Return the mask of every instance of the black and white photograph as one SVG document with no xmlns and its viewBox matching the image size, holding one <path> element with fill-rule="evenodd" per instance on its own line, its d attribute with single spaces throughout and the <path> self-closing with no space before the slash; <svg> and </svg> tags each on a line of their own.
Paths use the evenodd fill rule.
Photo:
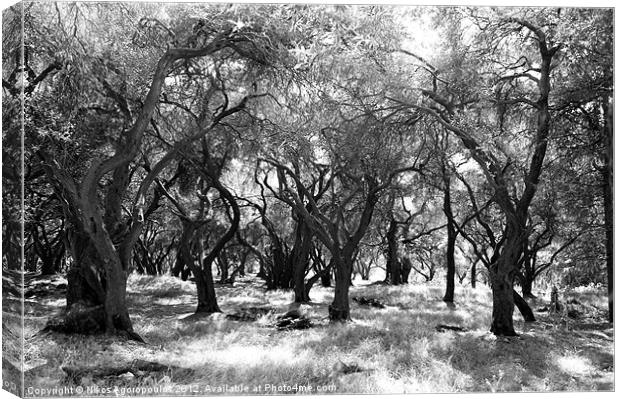
<svg viewBox="0 0 620 399">
<path fill-rule="evenodd" d="M 38 1 L 2 2 L 2 382 L 3 397 L 138 397 L 387 394 L 572 393 L 609 396 L 615 391 L 614 266 L 614 77 L 615 9 L 612 4 L 574 5 L 379 4 L 342 2 L 258 2 Z"/>
</svg>

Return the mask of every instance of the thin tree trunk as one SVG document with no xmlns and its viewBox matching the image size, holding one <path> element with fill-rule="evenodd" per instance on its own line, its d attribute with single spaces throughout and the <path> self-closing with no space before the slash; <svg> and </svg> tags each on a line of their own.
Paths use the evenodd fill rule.
<svg viewBox="0 0 620 399">
<path fill-rule="evenodd" d="M 247 259 L 249 252 L 247 250 L 241 255 L 240 262 L 238 269 L 238 274 L 243 277 L 244 277 L 246 273 L 245 271 Z"/>
<path fill-rule="evenodd" d="M 227 257 L 223 250 L 216 258 L 217 259 L 213 262 L 215 263 L 219 266 L 220 274 L 220 283 L 225 283 L 228 281 L 229 277 L 229 269 L 230 265 Z"/>
<path fill-rule="evenodd" d="M 455 263 L 455 250 L 457 234 L 454 224 L 455 223 L 451 205 L 451 193 L 450 178 L 444 168 L 444 198 L 443 209 L 447 219 L 447 223 L 446 227 L 447 231 L 446 264 L 447 264 L 446 283 L 446 290 L 443 299 L 444 302 L 453 303 L 454 299 L 455 279 L 455 272 L 456 268 Z"/>
<path fill-rule="evenodd" d="M 519 275 L 519 279 L 521 284 L 522 290 L 523 298 L 536 298 L 532 293 L 533 282 L 536 276 L 534 271 L 535 265 L 533 257 L 529 245 L 529 241 L 527 238 L 523 240 L 523 271 Z"/>
<path fill-rule="evenodd" d="M 401 263 L 401 267 L 402 279 L 401 277 L 402 284 L 407 284 L 412 269 L 412 265 L 411 262 L 409 258 L 405 256 L 403 256 L 400 261 Z"/>
<path fill-rule="evenodd" d="M 523 279 L 521 279 L 521 283 L 523 298 L 533 299 L 536 298 L 533 294 L 532 291 L 533 282 L 534 278 L 530 272 L 526 269 L 524 274 L 523 272 Z"/>
<path fill-rule="evenodd" d="M 304 295 L 307 300 L 306 302 L 310 302 L 311 300 L 309 293 L 316 282 L 320 279 L 320 275 L 314 275 L 305 283 L 304 290 Z"/>
<path fill-rule="evenodd" d="M 327 267 L 314 275 L 309 279 L 308 280 L 305 285 L 305 295 L 308 299 L 308 302 L 312 301 L 311 300 L 309 295 L 310 291 L 316 282 L 320 279 L 322 280 L 327 275 L 328 279 L 332 272 L 331 269 L 332 264 L 330 263 Z"/>
<path fill-rule="evenodd" d="M 181 255 L 180 250 L 180 242 L 178 245 L 177 252 L 175 258 L 175 262 L 173 267 L 172 268 L 171 272 L 172 276 L 176 277 L 180 277 L 181 273 L 185 266 L 185 264 Z"/>
<path fill-rule="evenodd" d="M 474 262 L 471 267 L 471 286 L 474 290 L 476 288 L 477 276 L 477 270 L 476 265 L 477 267 L 477 262 Z"/>
<path fill-rule="evenodd" d="M 513 289 L 513 299 L 516 306 L 526 322 L 535 322 L 536 320 L 532 310 L 529 305 L 524 299 L 524 298 L 519 295 L 517 291 Z"/>
<path fill-rule="evenodd" d="M 311 230 L 301 216 L 298 219 L 298 224 L 296 230 L 296 241 L 293 249 L 290 255 L 290 262 L 293 266 L 293 286 L 295 298 L 294 299 L 295 302 L 306 303 L 310 301 L 309 295 L 306 293 L 305 278 L 306 272 L 310 264 L 309 260 L 312 242 Z"/>
<path fill-rule="evenodd" d="M 397 239 L 398 225 L 397 221 L 392 216 L 386 237 L 388 245 L 386 264 L 386 282 L 395 285 L 399 285 L 403 283 L 402 278 L 402 265 L 398 255 L 398 243 Z"/>
</svg>

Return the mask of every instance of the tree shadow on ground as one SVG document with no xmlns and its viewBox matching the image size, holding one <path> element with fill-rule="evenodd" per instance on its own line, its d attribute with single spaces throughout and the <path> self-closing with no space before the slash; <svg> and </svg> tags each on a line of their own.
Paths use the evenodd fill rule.
<svg viewBox="0 0 620 399">
<path fill-rule="evenodd" d="M 142 317 L 160 319 L 176 319 L 182 314 L 191 312 L 196 309 L 195 299 L 188 296 L 178 296 L 172 299 L 166 300 L 156 297 L 131 294 L 128 297 L 129 312 L 132 318 L 138 318 Z"/>
<path fill-rule="evenodd" d="M 594 346 L 585 340 L 577 339 L 571 331 L 558 329 L 546 330 L 544 326 L 531 325 L 528 332 L 513 338 L 495 337 L 489 333 L 457 333 L 449 345 L 433 349 L 438 356 L 447 359 L 454 368 L 470 376 L 474 382 L 473 386 L 484 387 L 493 392 L 594 390 L 606 390 L 613 389 L 613 376 L 605 366 L 613 368 L 613 356 L 600 346 Z"/>
</svg>

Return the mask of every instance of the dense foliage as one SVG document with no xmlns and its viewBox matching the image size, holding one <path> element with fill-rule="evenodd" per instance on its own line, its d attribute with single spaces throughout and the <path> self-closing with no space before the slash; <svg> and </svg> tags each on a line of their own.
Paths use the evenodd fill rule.
<svg viewBox="0 0 620 399">
<path fill-rule="evenodd" d="M 128 273 L 169 274 L 197 282 L 198 313 L 219 311 L 213 283 L 232 284 L 237 276 L 255 272 L 269 288 L 293 289 L 295 302 L 310 302 L 312 285 L 336 286 L 329 316 L 334 321 L 349 319 L 349 287 L 354 274 L 396 285 L 415 279 L 446 278 L 446 302 L 453 302 L 455 278 L 462 284 L 488 283 L 493 289 L 493 333 L 513 335 L 512 314 L 515 303 L 523 313 L 515 283 L 526 298 L 534 295 L 533 286 L 604 284 L 612 294 L 612 178 L 613 12 L 607 9 L 432 8 L 357 6 L 57 3 L 26 2 L 3 13 L 3 269 L 20 269 L 20 181 L 24 179 L 24 269 L 45 274 L 66 273 L 69 284 L 64 330 L 124 330 L 135 338 L 124 298 Z"/>
</svg>

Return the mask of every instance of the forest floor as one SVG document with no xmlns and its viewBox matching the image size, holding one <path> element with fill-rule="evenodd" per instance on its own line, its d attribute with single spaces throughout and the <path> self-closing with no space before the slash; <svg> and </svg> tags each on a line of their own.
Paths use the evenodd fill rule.
<svg viewBox="0 0 620 399">
<path fill-rule="evenodd" d="M 173 395 L 317 393 L 496 392 L 521 391 L 585 391 L 614 389 L 614 328 L 605 319 L 606 300 L 602 289 L 586 288 L 564 292 L 562 299 L 574 316 L 537 311 L 537 323 L 524 323 L 520 315 L 515 314 L 515 325 L 520 337 L 498 338 L 488 332 L 491 312 L 490 290 L 481 284 L 478 288 L 457 287 L 455 307 L 449 307 L 441 300 L 443 288 L 438 284 L 412 284 L 396 287 L 356 281 L 350 296 L 375 299 L 387 306 L 382 309 L 351 302 L 352 323 L 330 325 L 326 311 L 334 293 L 330 288 L 316 287 L 311 291 L 312 302 L 301 309 L 314 325 L 310 329 L 282 331 L 275 328 L 276 316 L 286 311 L 293 295 L 289 290 L 265 291 L 256 278 L 242 278 L 233 286 L 216 286 L 219 303 L 224 313 L 198 318 L 189 317 L 195 308 L 195 289 L 193 283 L 170 277 L 132 276 L 128 285 L 130 312 L 136 332 L 146 340 L 146 344 L 109 336 L 64 335 L 57 333 L 39 333 L 50 316 L 64 307 L 63 289 L 29 298 L 25 304 L 25 394 L 31 396 L 60 386 L 79 396 L 92 396 L 102 392 L 111 395 Z M 157 362 L 172 367 L 166 372 L 127 373 L 99 378 L 86 374 L 75 379 L 69 379 L 61 367 L 73 366 L 80 368 L 128 363 L 137 360 Z M 254 321 L 230 320 L 226 315 L 251 310 L 262 308 L 265 313 Z M 530 303 L 534 310 L 543 310 L 548 298 L 542 297 Z M 462 331 L 437 328 L 438 324 L 459 327 Z"/>
</svg>

